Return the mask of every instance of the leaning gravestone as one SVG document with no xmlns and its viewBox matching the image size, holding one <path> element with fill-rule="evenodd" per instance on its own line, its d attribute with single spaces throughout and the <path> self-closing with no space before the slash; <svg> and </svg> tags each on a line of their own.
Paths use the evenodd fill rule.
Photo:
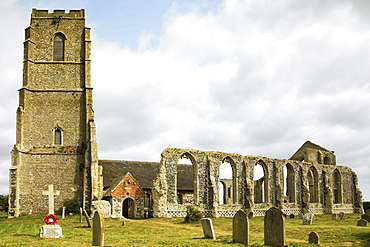
<svg viewBox="0 0 370 247">
<path fill-rule="evenodd" d="M 235 216 L 233 218 L 233 241 L 237 243 L 240 243 L 245 245 L 249 245 L 249 224 L 247 215 L 244 211 L 240 210 L 235 214 Z"/>
<path fill-rule="evenodd" d="M 209 218 L 202 218 L 201 221 L 202 226 L 204 235 L 205 239 L 206 238 L 216 239 L 212 222 L 213 221 Z"/>
<path fill-rule="evenodd" d="M 83 212 L 86 220 L 89 228 L 91 228 L 91 223 L 88 215 L 85 209 L 84 208 Z"/>
<path fill-rule="evenodd" d="M 314 231 L 310 233 L 309 236 L 308 242 L 314 244 L 319 244 L 319 235 L 315 232 Z"/>
<path fill-rule="evenodd" d="M 362 215 L 361 214 L 361 219 L 365 219 L 366 221 L 370 222 L 370 215 L 366 214 Z"/>
<path fill-rule="evenodd" d="M 253 219 L 254 215 L 254 213 L 253 212 L 249 212 L 248 215 L 248 219 Z"/>
<path fill-rule="evenodd" d="M 305 225 L 311 225 L 314 217 L 314 214 L 312 213 L 307 213 L 303 215 L 303 220 L 302 224 Z"/>
<path fill-rule="evenodd" d="M 357 223 L 357 226 L 367 226 L 368 225 L 368 221 L 364 219 L 360 219 Z"/>
<path fill-rule="evenodd" d="M 105 200 L 98 200 L 96 201 L 92 201 L 91 205 L 92 215 L 94 215 L 95 211 L 99 211 L 105 219 L 111 217 L 111 206 L 109 202 Z"/>
<path fill-rule="evenodd" d="M 283 217 L 283 213 L 278 209 L 273 207 L 266 212 L 264 219 L 264 244 L 270 246 L 283 247 L 285 244 L 285 218 Z"/>
<path fill-rule="evenodd" d="M 100 213 L 98 212 L 100 211 L 95 211 L 94 213 L 93 220 L 92 239 L 92 246 L 104 246 L 104 219 Z"/>
</svg>

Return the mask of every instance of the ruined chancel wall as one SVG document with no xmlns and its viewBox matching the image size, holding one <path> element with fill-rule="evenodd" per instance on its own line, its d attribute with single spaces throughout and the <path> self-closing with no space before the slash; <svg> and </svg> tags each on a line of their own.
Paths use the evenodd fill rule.
<svg viewBox="0 0 370 247">
<path fill-rule="evenodd" d="M 168 148 L 163 151 L 159 171 L 153 183 L 153 204 L 154 216 L 159 217 L 185 216 L 187 203 L 179 204 L 177 200 L 177 166 L 178 160 L 185 157 L 191 161 L 193 168 L 194 179 L 193 200 L 195 205 L 208 217 L 232 216 L 240 209 L 252 212 L 256 215 L 263 215 L 271 207 L 278 207 L 286 214 L 299 214 L 303 212 L 322 213 L 358 213 L 362 211 L 362 194 L 358 186 L 357 175 L 348 167 L 293 160 L 273 159 L 254 156 L 244 156 L 236 154 L 217 152 L 210 152 L 195 150 Z M 219 204 L 220 165 L 224 162 L 228 162 L 232 168 L 231 193 L 232 198 L 225 204 Z M 254 180 L 254 168 L 261 165 L 264 175 L 260 178 Z"/>
</svg>

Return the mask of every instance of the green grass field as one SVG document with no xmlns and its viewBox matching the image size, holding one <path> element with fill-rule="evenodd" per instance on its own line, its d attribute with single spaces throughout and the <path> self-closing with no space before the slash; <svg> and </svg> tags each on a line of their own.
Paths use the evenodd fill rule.
<svg viewBox="0 0 370 247">
<path fill-rule="evenodd" d="M 232 218 L 212 218 L 217 240 L 204 239 L 202 229 L 200 224 L 187 224 L 183 223 L 183 218 L 164 219 L 162 218 L 153 218 L 149 219 L 125 220 L 123 225 L 123 219 L 105 219 L 105 246 L 227 246 L 243 246 L 239 244 L 232 243 Z M 39 237 L 39 233 L 40 227 L 44 224 L 42 215 L 33 215 L 10 219 L 3 215 L 0 219 L 0 246 L 91 246 L 92 230 L 88 228 L 86 222 L 79 223 L 79 216 L 69 216 L 63 220 L 59 220 L 58 224 L 63 228 L 63 234 L 66 238 L 56 239 L 47 239 Z M 332 220 L 330 215 L 316 215 L 312 225 L 302 225 L 302 219 L 291 219 L 287 218 L 285 222 L 286 230 L 286 244 L 290 246 L 316 246 L 308 243 L 308 234 L 312 231 L 316 231 L 320 236 L 321 246 L 370 246 L 370 226 L 366 227 L 357 227 L 356 224 L 360 218 L 360 214 L 348 214 L 344 220 Z M 250 221 L 250 246 L 263 246 L 263 217 L 256 217 Z"/>
</svg>

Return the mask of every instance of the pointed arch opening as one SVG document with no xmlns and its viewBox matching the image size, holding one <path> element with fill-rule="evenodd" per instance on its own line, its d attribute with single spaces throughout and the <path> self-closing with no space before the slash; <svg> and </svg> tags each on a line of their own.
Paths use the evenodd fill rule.
<svg viewBox="0 0 370 247">
<path fill-rule="evenodd" d="M 318 176 L 317 171 L 312 165 L 309 170 L 307 175 L 308 179 L 308 185 L 310 196 L 310 203 L 317 203 L 319 202 L 318 191 Z"/>
<path fill-rule="evenodd" d="M 338 169 L 335 169 L 333 173 L 333 187 L 334 199 L 334 203 L 339 204 L 337 203 L 342 203 L 342 188 L 341 175 Z"/>
<path fill-rule="evenodd" d="M 254 186 L 254 202 L 257 203 L 265 203 L 267 202 L 268 194 L 268 180 L 267 178 L 268 176 L 266 167 L 263 161 L 259 161 L 255 164 L 254 169 L 254 174 L 253 178 Z"/>
<path fill-rule="evenodd" d="M 290 165 L 289 163 L 284 166 L 284 173 L 285 187 L 284 185 L 285 193 L 285 199 L 286 203 L 291 203 L 295 202 L 295 175 L 294 170 L 291 164 Z"/>
<path fill-rule="evenodd" d="M 223 159 L 223 161 L 220 166 L 219 181 L 220 181 L 219 186 L 219 203 L 222 204 L 235 204 L 237 200 L 236 185 L 236 177 L 234 173 L 235 173 L 234 164 L 231 158 L 227 157 Z"/>
<path fill-rule="evenodd" d="M 54 145 L 62 145 L 63 143 L 63 134 L 61 129 L 59 128 L 55 128 L 53 132 L 54 136 Z"/>
<path fill-rule="evenodd" d="M 198 191 L 197 187 L 198 181 L 197 182 L 196 164 L 195 160 L 192 155 L 188 153 L 184 153 L 179 157 L 177 164 L 177 175 L 176 179 L 177 197 L 177 204 L 183 204 L 187 203 L 186 195 L 191 194 L 193 195 L 194 204 L 198 202 L 198 194 L 197 196 Z"/>
<path fill-rule="evenodd" d="M 64 61 L 65 40 L 66 39 L 63 33 L 58 33 L 54 36 L 53 47 L 53 60 L 56 61 Z"/>
</svg>

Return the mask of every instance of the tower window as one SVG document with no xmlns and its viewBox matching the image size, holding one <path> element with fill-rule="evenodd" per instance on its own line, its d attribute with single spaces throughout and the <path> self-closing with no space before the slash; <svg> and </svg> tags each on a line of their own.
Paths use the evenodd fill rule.
<svg viewBox="0 0 370 247">
<path fill-rule="evenodd" d="M 54 130 L 54 145 L 61 145 L 62 143 L 62 132 L 61 130 L 57 128 L 57 129 Z"/>
<path fill-rule="evenodd" d="M 65 37 L 63 34 L 59 33 L 55 35 L 54 39 L 54 43 L 53 60 L 56 61 L 63 61 L 64 59 L 64 45 Z"/>
</svg>

